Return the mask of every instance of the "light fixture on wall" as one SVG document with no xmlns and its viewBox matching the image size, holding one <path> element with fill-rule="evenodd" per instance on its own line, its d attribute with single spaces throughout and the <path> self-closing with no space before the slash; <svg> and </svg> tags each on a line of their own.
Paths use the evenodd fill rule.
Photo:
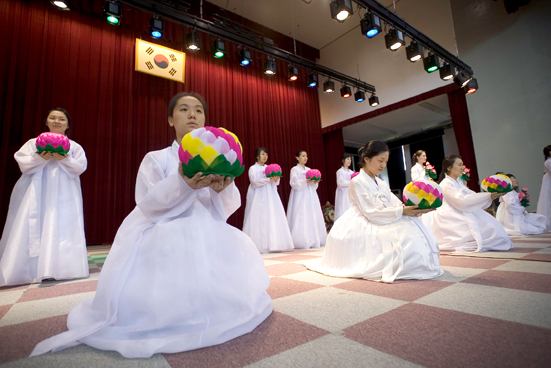
<svg viewBox="0 0 551 368">
<path fill-rule="evenodd" d="M 374 92 L 369 99 L 368 101 L 369 101 L 370 106 L 374 107 L 378 105 L 379 105 L 379 100 L 377 96 L 376 96 Z"/>
<path fill-rule="evenodd" d="M 365 99 L 365 92 L 359 90 L 355 92 L 354 97 L 356 102 L 363 102 Z"/>
<path fill-rule="evenodd" d="M 328 79 L 323 85 L 323 88 L 325 93 L 333 93 L 335 89 L 335 87 L 334 82 Z"/>
<path fill-rule="evenodd" d="M 50 2 L 60 10 L 70 10 L 69 7 L 68 2 L 67 0 L 65 1 L 52 1 Z"/>
<path fill-rule="evenodd" d="M 120 24 L 121 18 L 122 16 L 121 5 L 112 1 L 106 1 L 104 7 L 104 17 L 108 23 L 114 25 L 119 26 Z"/>
<path fill-rule="evenodd" d="M 464 88 L 466 92 L 466 94 L 470 94 L 475 93 L 478 89 L 478 84 L 476 78 L 474 78 L 470 80 Z"/>
<path fill-rule="evenodd" d="M 421 59 L 423 55 L 423 46 L 414 40 L 410 43 L 410 45 L 406 47 L 406 51 L 407 59 L 412 63 L 417 61 Z"/>
<path fill-rule="evenodd" d="M 423 58 L 424 69 L 429 73 L 431 73 L 439 69 L 439 60 L 436 54 L 430 52 L 427 56 Z"/>
<path fill-rule="evenodd" d="M 226 49 L 225 46 L 225 42 L 219 39 L 218 39 L 214 41 L 212 48 L 212 52 L 214 57 L 217 58 L 221 58 L 225 56 Z"/>
<path fill-rule="evenodd" d="M 362 34 L 370 38 L 374 37 L 382 31 L 381 21 L 378 15 L 371 12 L 366 12 L 363 19 L 360 22 L 361 30 Z"/>
<path fill-rule="evenodd" d="M 351 96 L 352 92 L 351 87 L 345 84 L 341 87 L 340 92 L 342 97 L 344 98 L 348 98 Z"/>
<path fill-rule="evenodd" d="M 151 17 L 149 25 L 151 38 L 152 37 L 156 39 L 160 39 L 162 37 L 164 30 L 164 25 L 162 20 L 157 18 L 158 17 Z"/>
<path fill-rule="evenodd" d="M 264 73 L 268 75 L 275 75 L 276 73 L 276 63 L 274 59 L 269 58 L 265 61 L 264 66 Z"/>
<path fill-rule="evenodd" d="M 251 53 L 250 51 L 244 48 L 242 49 L 241 49 L 239 53 L 239 57 L 240 65 L 245 66 L 249 65 L 250 64 L 252 60 Z"/>
<path fill-rule="evenodd" d="M 454 78 L 454 82 L 462 88 L 466 86 L 472 79 L 472 76 L 466 73 L 465 71 L 461 70 L 456 74 L 456 75 Z"/>
<path fill-rule="evenodd" d="M 331 17 L 334 19 L 342 23 L 353 13 L 351 0 L 334 0 L 330 3 Z"/>
<path fill-rule="evenodd" d="M 444 62 L 439 71 L 440 75 L 440 78 L 447 81 L 453 78 L 455 73 L 454 74 L 454 69 L 455 69 L 450 63 L 446 62 Z"/>
<path fill-rule="evenodd" d="M 201 42 L 200 41 L 200 37 L 198 33 L 194 28 L 191 32 L 185 35 L 185 44 L 186 48 L 193 51 L 197 51 L 200 50 L 200 46 Z"/>
<path fill-rule="evenodd" d="M 385 36 L 386 47 L 392 51 L 396 51 L 406 44 L 405 43 L 403 32 L 397 29 L 393 28 L 391 28 Z"/>
<path fill-rule="evenodd" d="M 288 77 L 289 81 L 294 81 L 298 80 L 299 72 L 298 68 L 292 64 L 288 66 Z"/>
<path fill-rule="evenodd" d="M 318 82 L 318 77 L 316 74 L 312 73 L 310 73 L 307 78 L 307 82 L 309 87 L 316 87 Z"/>
</svg>

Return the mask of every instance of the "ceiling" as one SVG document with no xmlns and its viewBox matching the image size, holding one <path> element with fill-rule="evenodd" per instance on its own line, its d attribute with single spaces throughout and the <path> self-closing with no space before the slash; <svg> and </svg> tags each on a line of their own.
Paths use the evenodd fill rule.
<svg viewBox="0 0 551 368">
<path fill-rule="evenodd" d="M 371 140 L 379 140 L 386 141 L 392 139 L 406 136 L 430 129 L 435 127 L 449 124 L 451 121 L 447 94 L 443 94 L 413 105 L 368 119 L 343 128 L 343 135 L 346 146 L 355 147 L 359 148 L 367 142 Z"/>
</svg>

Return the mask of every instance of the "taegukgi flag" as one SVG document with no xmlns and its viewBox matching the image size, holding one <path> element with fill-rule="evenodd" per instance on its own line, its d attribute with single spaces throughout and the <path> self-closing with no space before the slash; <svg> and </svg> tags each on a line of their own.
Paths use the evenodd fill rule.
<svg viewBox="0 0 551 368">
<path fill-rule="evenodd" d="M 184 83 L 185 75 L 185 53 L 138 39 L 136 39 L 136 46 L 135 69 L 137 71 Z"/>
</svg>

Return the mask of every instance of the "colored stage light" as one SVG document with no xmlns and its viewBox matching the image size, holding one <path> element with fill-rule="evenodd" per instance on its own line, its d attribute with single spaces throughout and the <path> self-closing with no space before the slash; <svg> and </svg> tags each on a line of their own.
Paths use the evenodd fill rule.
<svg viewBox="0 0 551 368">
<path fill-rule="evenodd" d="M 417 41 L 412 41 L 409 46 L 406 47 L 406 51 L 407 59 L 411 62 L 415 62 L 421 59 L 423 55 L 423 50 L 422 45 L 416 42 Z"/>
<path fill-rule="evenodd" d="M 246 49 L 242 49 L 239 53 L 239 59 L 240 63 L 242 66 L 246 66 L 250 64 L 252 60 L 251 53 L 250 51 Z"/>
<path fill-rule="evenodd" d="M 454 78 L 454 82 L 462 88 L 466 86 L 473 78 L 468 74 L 464 71 L 462 70 L 458 72 Z"/>
<path fill-rule="evenodd" d="M 431 73 L 439 69 L 439 60 L 437 56 L 433 53 L 429 53 L 428 56 L 423 59 L 423 62 L 425 70 L 429 73 Z"/>
<path fill-rule="evenodd" d="M 478 84 L 476 78 L 474 78 L 470 80 L 464 88 L 466 92 L 466 94 L 470 94 L 475 93 L 478 89 Z"/>
<path fill-rule="evenodd" d="M 365 93 L 362 91 L 357 91 L 354 95 L 356 103 L 357 102 L 363 102 L 365 99 Z"/>
<path fill-rule="evenodd" d="M 406 44 L 405 43 L 403 32 L 397 29 L 393 28 L 391 28 L 385 36 L 385 39 L 386 47 L 392 51 L 396 51 Z"/>
<path fill-rule="evenodd" d="M 382 31 L 382 28 L 380 18 L 375 14 L 370 12 L 365 14 L 364 18 L 360 22 L 361 30 L 362 34 L 370 38 L 374 37 Z"/>
<path fill-rule="evenodd" d="M 318 78 L 316 74 L 310 73 L 307 79 L 309 88 L 310 87 L 316 87 L 318 82 Z"/>
<path fill-rule="evenodd" d="M 299 72 L 298 68 L 297 67 L 293 65 L 289 65 L 288 68 L 288 78 L 290 81 L 294 81 L 298 80 Z"/>
<path fill-rule="evenodd" d="M 351 87 L 347 86 L 348 85 L 343 85 L 341 89 L 340 88 L 341 96 L 344 98 L 348 98 L 350 97 L 352 92 Z"/>
<path fill-rule="evenodd" d="M 121 9 L 121 5 L 112 1 L 107 1 L 105 2 L 104 11 L 104 16 L 108 23 L 112 24 L 113 25 L 120 25 L 120 23 L 122 15 Z"/>
<path fill-rule="evenodd" d="M 215 40 L 212 47 L 212 51 L 215 58 L 220 58 L 224 57 L 225 53 L 225 45 L 224 41 L 217 39 L 219 40 Z"/>
<path fill-rule="evenodd" d="M 63 1 L 51 1 L 51 3 L 59 9 L 62 10 L 70 10 L 67 2 Z"/>
<path fill-rule="evenodd" d="M 152 37 L 157 39 L 161 38 L 164 31 L 164 25 L 162 20 L 154 17 L 152 17 L 149 24 L 150 28 L 150 33 Z"/>
</svg>

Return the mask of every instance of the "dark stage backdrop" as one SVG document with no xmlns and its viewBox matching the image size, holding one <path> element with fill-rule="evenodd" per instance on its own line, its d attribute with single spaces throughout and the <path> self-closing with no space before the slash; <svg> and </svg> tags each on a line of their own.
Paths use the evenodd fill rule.
<svg viewBox="0 0 551 368">
<path fill-rule="evenodd" d="M 87 11 L 57 11 L 48 1 L 26 1 L 4 0 L 0 3 L 0 87 L 0 153 L 3 158 L 0 162 L 0 224 L 4 227 L 11 191 L 21 173 L 12 155 L 27 141 L 45 130 L 44 121 L 46 112 L 55 106 L 69 110 L 73 123 L 68 136 L 83 146 L 88 159 L 88 169 L 81 177 L 87 243 L 111 243 L 123 219 L 135 207 L 134 194 L 136 176 L 140 163 L 147 152 L 164 148 L 171 144 L 174 134 L 167 122 L 167 105 L 170 98 L 179 91 L 195 91 L 205 96 L 208 104 L 207 125 L 223 126 L 237 134 L 243 144 L 246 170 L 236 181 L 242 197 L 242 208 L 227 221 L 238 228 L 242 226 L 246 192 L 249 184 L 247 170 L 254 162 L 254 148 L 264 145 L 269 151 L 269 162 L 279 163 L 286 174 L 278 189 L 285 208 L 290 194 L 289 171 L 296 163 L 294 156 L 298 149 L 307 150 L 309 157 L 308 166 L 318 168 L 326 178 L 334 178 L 334 171 L 326 172 L 317 90 L 308 88 L 305 83 L 291 83 L 286 80 L 286 65 L 278 61 L 279 74 L 273 77 L 265 77 L 260 66 L 266 57 L 253 52 L 253 65 L 244 69 L 237 61 L 237 47 L 228 44 L 228 56 L 222 60 L 211 57 L 210 46 L 214 40 L 203 34 L 203 50 L 197 53 L 186 52 L 186 84 L 178 83 L 134 71 L 135 37 L 183 51 L 184 27 L 165 22 L 166 33 L 162 40 L 154 41 L 148 37 L 147 26 L 150 15 L 131 8 L 124 8 L 123 27 L 110 26 L 98 16 L 103 2 L 90 2 L 94 8 Z M 325 180 L 318 189 L 321 202 L 325 203 L 327 196 Z"/>
</svg>

